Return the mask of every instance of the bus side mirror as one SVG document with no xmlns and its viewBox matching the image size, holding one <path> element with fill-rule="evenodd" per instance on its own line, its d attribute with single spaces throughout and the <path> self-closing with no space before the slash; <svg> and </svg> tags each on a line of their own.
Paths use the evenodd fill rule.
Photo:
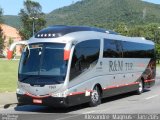
<svg viewBox="0 0 160 120">
<path fill-rule="evenodd" d="M 12 43 L 10 47 L 7 52 L 7 57 L 9 60 L 12 59 L 13 55 L 14 47 L 15 49 L 16 45 L 27 45 L 27 41 L 20 41 Z"/>
</svg>

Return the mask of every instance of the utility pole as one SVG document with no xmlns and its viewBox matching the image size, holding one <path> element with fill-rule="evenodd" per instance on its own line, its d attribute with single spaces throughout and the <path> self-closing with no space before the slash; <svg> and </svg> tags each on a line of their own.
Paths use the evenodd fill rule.
<svg viewBox="0 0 160 120">
<path fill-rule="evenodd" d="M 34 36 L 35 32 L 35 20 L 39 19 L 36 17 L 30 17 L 31 20 L 32 18 L 32 36 Z"/>
</svg>

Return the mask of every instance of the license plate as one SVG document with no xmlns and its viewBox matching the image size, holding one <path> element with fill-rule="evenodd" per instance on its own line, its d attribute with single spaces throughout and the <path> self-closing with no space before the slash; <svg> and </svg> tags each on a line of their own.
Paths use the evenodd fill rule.
<svg viewBox="0 0 160 120">
<path fill-rule="evenodd" d="M 33 99 L 33 103 L 42 104 L 42 100 L 40 99 Z"/>
</svg>

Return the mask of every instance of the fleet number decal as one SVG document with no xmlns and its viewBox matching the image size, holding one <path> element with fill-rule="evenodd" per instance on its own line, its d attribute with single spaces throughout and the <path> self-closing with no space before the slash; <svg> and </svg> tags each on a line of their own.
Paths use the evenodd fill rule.
<svg viewBox="0 0 160 120">
<path fill-rule="evenodd" d="M 49 89 L 56 89 L 56 86 L 49 86 Z"/>
</svg>

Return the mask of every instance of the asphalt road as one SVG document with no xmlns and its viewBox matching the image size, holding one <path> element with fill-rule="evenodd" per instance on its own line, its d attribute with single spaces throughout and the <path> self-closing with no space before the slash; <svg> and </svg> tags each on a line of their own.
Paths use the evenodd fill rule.
<svg viewBox="0 0 160 120">
<path fill-rule="evenodd" d="M 90 115 L 101 114 L 106 114 L 104 115 L 112 114 L 151 114 L 153 115 L 148 117 L 154 117 L 160 120 L 160 116 L 157 116 L 158 112 L 160 115 L 160 69 L 158 69 L 157 72 L 157 77 L 155 86 L 150 89 L 145 91 L 144 93 L 140 95 L 136 95 L 135 93 L 129 93 L 112 97 L 108 98 L 102 100 L 102 104 L 96 107 L 89 107 L 88 104 L 85 104 L 65 109 L 57 109 L 49 107 L 35 106 L 28 106 L 30 105 L 23 106 L 19 106 L 17 107 L 16 105 L 6 106 L 6 109 L 2 108 L 0 108 L 0 112 L 1 114 L 0 119 L 5 120 L 8 118 L 16 120 L 79 120 L 87 118 L 93 119 L 97 117 L 92 116 Z M 106 116 L 106 119 L 109 119 L 110 116 Z M 104 118 L 104 116 L 100 117 Z M 145 116 L 141 116 L 144 117 L 145 119 Z"/>
</svg>

